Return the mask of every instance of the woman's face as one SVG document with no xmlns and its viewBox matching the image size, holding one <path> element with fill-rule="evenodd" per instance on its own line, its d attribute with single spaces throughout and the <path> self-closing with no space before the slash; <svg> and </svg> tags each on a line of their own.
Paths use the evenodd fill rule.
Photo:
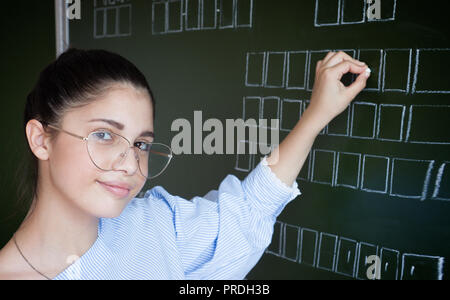
<svg viewBox="0 0 450 300">
<path fill-rule="evenodd" d="M 145 184 L 146 179 L 141 174 L 133 150 L 129 149 L 127 157 L 111 171 L 103 171 L 94 165 L 87 151 L 86 142 L 61 132 L 53 142 L 51 148 L 51 153 L 48 160 L 49 164 L 50 179 L 54 187 L 81 210 L 99 218 L 113 218 L 119 216 L 130 200 L 136 196 Z M 92 132 L 101 129 L 118 134 L 129 140 L 132 145 L 137 141 L 153 142 L 153 138 L 147 134 L 153 131 L 152 105 L 148 93 L 126 85 L 116 85 L 105 94 L 86 106 L 68 111 L 64 114 L 60 127 L 69 132 L 86 137 Z M 129 188 L 110 187 L 113 185 L 125 186 Z"/>
</svg>

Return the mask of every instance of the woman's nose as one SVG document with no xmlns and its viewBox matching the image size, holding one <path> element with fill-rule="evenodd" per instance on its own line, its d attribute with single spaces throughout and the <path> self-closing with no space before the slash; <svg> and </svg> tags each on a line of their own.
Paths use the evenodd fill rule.
<svg viewBox="0 0 450 300">
<path fill-rule="evenodd" d="M 133 147 L 129 147 L 126 151 L 120 154 L 120 158 L 118 162 L 114 165 L 114 170 L 118 171 L 121 170 L 126 171 L 128 175 L 132 175 L 136 172 L 138 171 L 139 165 L 138 155 L 137 154 Z"/>
</svg>

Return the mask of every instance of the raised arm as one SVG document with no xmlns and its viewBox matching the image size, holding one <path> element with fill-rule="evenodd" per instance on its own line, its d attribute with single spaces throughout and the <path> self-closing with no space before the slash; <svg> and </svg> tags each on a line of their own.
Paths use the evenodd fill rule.
<svg viewBox="0 0 450 300">
<path fill-rule="evenodd" d="M 291 186 L 297 177 L 305 162 L 313 144 L 317 136 L 326 125 L 338 115 L 344 111 L 360 91 L 365 88 L 367 80 L 370 75 L 370 70 L 366 64 L 355 59 L 343 52 L 329 52 L 324 59 L 318 62 L 316 66 L 316 70 L 315 81 L 311 98 L 310 104 L 295 127 L 283 141 L 271 154 L 267 159 L 269 166 L 279 179 L 288 185 Z M 351 85 L 347 87 L 340 81 L 343 75 L 348 72 L 359 74 L 356 80 Z"/>
</svg>

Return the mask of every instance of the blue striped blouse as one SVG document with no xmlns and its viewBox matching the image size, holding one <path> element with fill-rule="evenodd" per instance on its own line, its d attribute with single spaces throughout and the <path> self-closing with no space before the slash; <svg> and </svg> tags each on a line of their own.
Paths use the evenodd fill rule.
<svg viewBox="0 0 450 300">
<path fill-rule="evenodd" d="M 260 259 L 271 240 L 276 219 L 286 205 L 300 194 L 296 181 L 290 187 L 281 181 L 268 167 L 266 157 L 242 181 L 230 173 L 220 184 L 218 190 L 212 190 L 203 197 L 195 197 L 189 200 L 170 194 L 161 186 L 154 187 L 146 192 L 144 198 L 133 198 L 119 217 L 110 219 L 102 218 L 99 222 L 97 240 L 88 251 L 54 279 L 85 279 L 89 280 L 120 279 L 243 279 Z"/>
</svg>

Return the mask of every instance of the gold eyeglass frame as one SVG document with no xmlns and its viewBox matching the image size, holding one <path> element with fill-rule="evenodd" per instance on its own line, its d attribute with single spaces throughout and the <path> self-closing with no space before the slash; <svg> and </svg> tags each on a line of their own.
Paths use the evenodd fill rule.
<svg viewBox="0 0 450 300">
<path fill-rule="evenodd" d="M 166 147 L 170 150 L 170 154 L 149 150 L 159 155 L 168 157 L 169 159 L 166 165 L 157 175 L 150 177 L 144 176 L 141 169 L 139 159 L 135 150 L 136 146 L 132 146 L 131 142 L 126 138 L 119 134 L 115 133 L 109 132 L 110 133 L 118 136 L 122 138 L 127 141 L 129 146 L 126 152 L 119 155 L 123 158 L 125 157 L 131 147 L 135 155 L 135 159 L 137 160 L 139 172 L 142 176 L 148 180 L 155 178 L 162 174 L 166 170 L 170 163 L 173 157 L 172 149 L 168 146 L 162 143 L 155 143 L 151 142 L 146 144 L 157 145 L 161 145 Z M 77 138 L 86 142 L 86 149 L 91 160 L 94 165 L 99 169 L 103 171 L 114 171 L 112 170 L 107 170 L 100 167 L 96 164 L 92 157 L 92 155 L 89 150 L 88 143 L 90 135 L 97 132 L 102 132 L 98 130 L 93 131 L 86 137 L 81 136 L 68 131 L 53 125 L 49 124 L 44 124 L 48 127 L 58 131 L 63 132 L 73 137 Z"/>
</svg>

